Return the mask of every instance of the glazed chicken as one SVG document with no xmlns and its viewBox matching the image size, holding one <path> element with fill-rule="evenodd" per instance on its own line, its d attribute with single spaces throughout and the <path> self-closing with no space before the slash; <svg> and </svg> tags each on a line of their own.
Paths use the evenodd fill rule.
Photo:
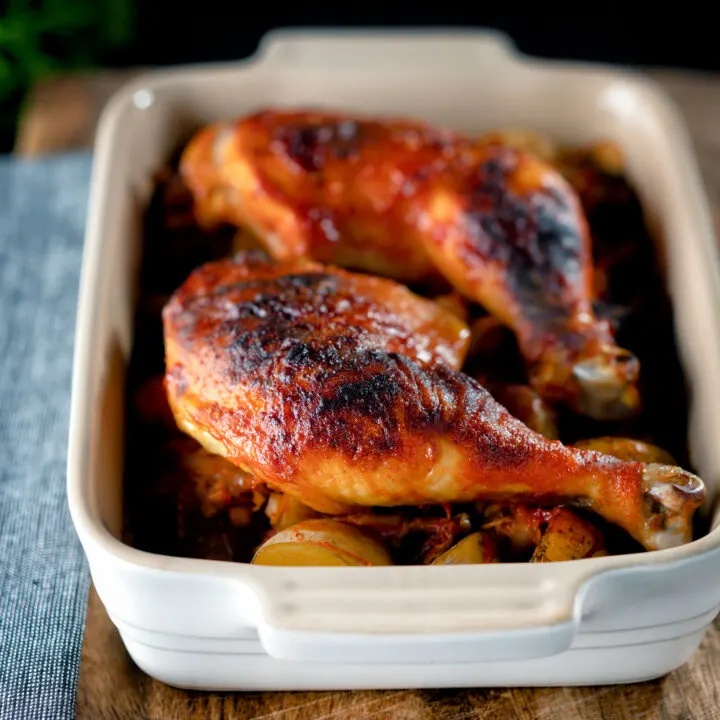
<svg viewBox="0 0 720 720">
<path fill-rule="evenodd" d="M 277 264 L 259 253 L 245 253 L 199 267 L 175 293 L 163 311 L 168 398 L 179 427 L 211 451 L 223 456 L 274 490 L 284 492 L 322 513 L 341 514 L 369 506 L 428 505 L 486 500 L 557 504 L 567 502 L 587 507 L 626 530 L 649 550 L 676 545 L 691 540 L 691 516 L 705 497 L 702 480 L 675 466 L 624 461 L 594 451 L 570 448 L 532 431 L 501 407 L 477 381 L 458 371 L 467 342 L 467 328 L 458 317 L 390 280 L 356 274 L 300 259 Z"/>
<path fill-rule="evenodd" d="M 639 369 L 636 357 L 616 345 L 610 324 L 593 313 L 590 233 L 578 199 L 558 171 L 527 153 L 495 142 L 473 142 L 457 134 L 418 122 L 360 120 L 350 116 L 320 112 L 265 111 L 229 124 L 215 124 L 200 131 L 184 150 L 180 171 L 193 196 L 198 223 L 206 227 L 228 224 L 251 228 L 276 260 L 287 261 L 305 257 L 391 277 L 410 284 L 442 276 L 470 300 L 477 302 L 514 330 L 527 365 L 530 383 L 545 400 L 566 403 L 578 411 L 601 420 L 619 419 L 637 410 L 639 401 L 636 385 Z"/>
</svg>

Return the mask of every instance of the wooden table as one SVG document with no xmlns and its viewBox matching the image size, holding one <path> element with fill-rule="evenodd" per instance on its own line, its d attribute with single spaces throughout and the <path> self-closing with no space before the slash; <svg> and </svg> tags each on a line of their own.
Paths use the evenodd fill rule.
<svg viewBox="0 0 720 720">
<path fill-rule="evenodd" d="M 438 718 L 445 720 L 505 719 L 538 720 L 603 720 L 701 719 L 720 718 L 720 620 L 710 629 L 699 650 L 686 666 L 658 681 L 635 685 L 569 689 L 264 693 L 208 694 L 175 690 L 149 678 L 131 662 L 95 591 L 91 588 L 78 689 L 78 718 L 93 720 L 204 718 L 216 720 L 223 718 L 282 720 L 408 720 Z M 137 70 L 58 78 L 34 89 L 27 104 L 17 140 L 16 154 L 31 157 L 57 151 L 91 146 L 99 110 L 112 91 Z M 710 196 L 715 203 L 720 202 L 720 78 L 670 71 L 652 71 L 652 75 L 663 84 L 679 104 L 690 127 Z"/>
</svg>

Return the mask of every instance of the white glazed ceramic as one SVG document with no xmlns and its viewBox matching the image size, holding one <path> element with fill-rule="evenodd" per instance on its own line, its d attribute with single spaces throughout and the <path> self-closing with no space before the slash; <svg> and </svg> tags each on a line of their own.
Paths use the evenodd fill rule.
<svg viewBox="0 0 720 720">
<path fill-rule="evenodd" d="M 131 349 L 142 214 L 151 189 L 151 173 L 201 124 L 271 105 L 317 105 L 366 113 L 415 116 L 471 133 L 510 125 L 546 131 L 570 143 L 608 137 L 622 144 L 649 218 L 664 239 L 668 284 L 674 299 L 681 358 L 692 387 L 690 446 L 693 460 L 714 502 L 720 482 L 720 283 L 710 214 L 685 128 L 667 98 L 647 79 L 598 66 L 530 60 L 519 56 L 502 37 L 492 33 L 443 31 L 435 33 L 277 32 L 266 38 L 255 58 L 239 63 L 155 72 L 131 83 L 113 98 L 103 116 L 96 147 L 77 331 L 67 488 L 72 516 L 88 558 L 95 586 L 134 661 L 150 675 L 176 686 L 207 689 L 298 689 L 564 685 L 630 682 L 661 676 L 680 665 L 693 653 L 720 606 L 720 528 L 689 545 L 664 551 L 557 564 L 365 568 L 280 568 L 166 557 L 141 552 L 121 543 L 124 371 Z"/>
</svg>

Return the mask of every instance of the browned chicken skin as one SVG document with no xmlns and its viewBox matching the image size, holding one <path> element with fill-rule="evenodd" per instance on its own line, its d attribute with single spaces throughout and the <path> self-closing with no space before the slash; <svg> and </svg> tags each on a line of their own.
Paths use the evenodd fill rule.
<svg viewBox="0 0 720 720">
<path fill-rule="evenodd" d="M 406 282 L 422 281 L 439 274 L 514 330 L 527 365 L 531 384 L 547 400 L 568 403 L 577 410 L 598 419 L 615 419 L 636 411 L 639 400 L 635 385 L 639 369 L 636 358 L 615 344 L 610 323 L 595 316 L 592 305 L 592 262 L 588 227 L 576 195 L 556 169 L 516 149 L 494 143 L 475 143 L 454 133 L 412 121 L 376 121 L 323 112 L 265 111 L 229 124 L 212 125 L 198 133 L 185 150 L 181 164 L 182 175 L 194 195 L 196 214 L 202 225 L 232 224 L 249 227 L 260 237 L 274 258 L 285 261 L 304 257 L 385 275 Z"/>
<path fill-rule="evenodd" d="M 701 480 L 677 467 L 624 461 L 592 451 L 569 448 L 533 432 L 499 405 L 479 383 L 457 370 L 466 342 L 466 327 L 457 317 L 389 280 L 357 275 L 306 261 L 275 263 L 258 254 L 242 254 L 198 268 L 175 294 L 163 312 L 168 397 L 179 426 L 211 451 L 223 455 L 273 489 L 291 494 L 318 511 L 336 515 L 360 506 L 424 505 L 485 500 L 510 500 L 543 503 L 573 502 L 588 507 L 626 530 L 649 550 L 670 546 L 691 540 L 690 518 L 705 496 Z"/>
</svg>

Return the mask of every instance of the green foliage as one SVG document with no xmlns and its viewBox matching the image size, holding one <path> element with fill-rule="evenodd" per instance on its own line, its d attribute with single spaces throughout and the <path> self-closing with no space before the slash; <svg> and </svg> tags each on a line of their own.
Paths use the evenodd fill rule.
<svg viewBox="0 0 720 720">
<path fill-rule="evenodd" d="M 18 104 L 26 89 L 40 79 L 55 72 L 87 68 L 99 64 L 108 53 L 129 43 L 134 29 L 134 0 L 6 0 L 4 11 L 0 9 L 0 105 L 3 109 L 0 119 L 0 130 L 13 122 Z"/>
</svg>

